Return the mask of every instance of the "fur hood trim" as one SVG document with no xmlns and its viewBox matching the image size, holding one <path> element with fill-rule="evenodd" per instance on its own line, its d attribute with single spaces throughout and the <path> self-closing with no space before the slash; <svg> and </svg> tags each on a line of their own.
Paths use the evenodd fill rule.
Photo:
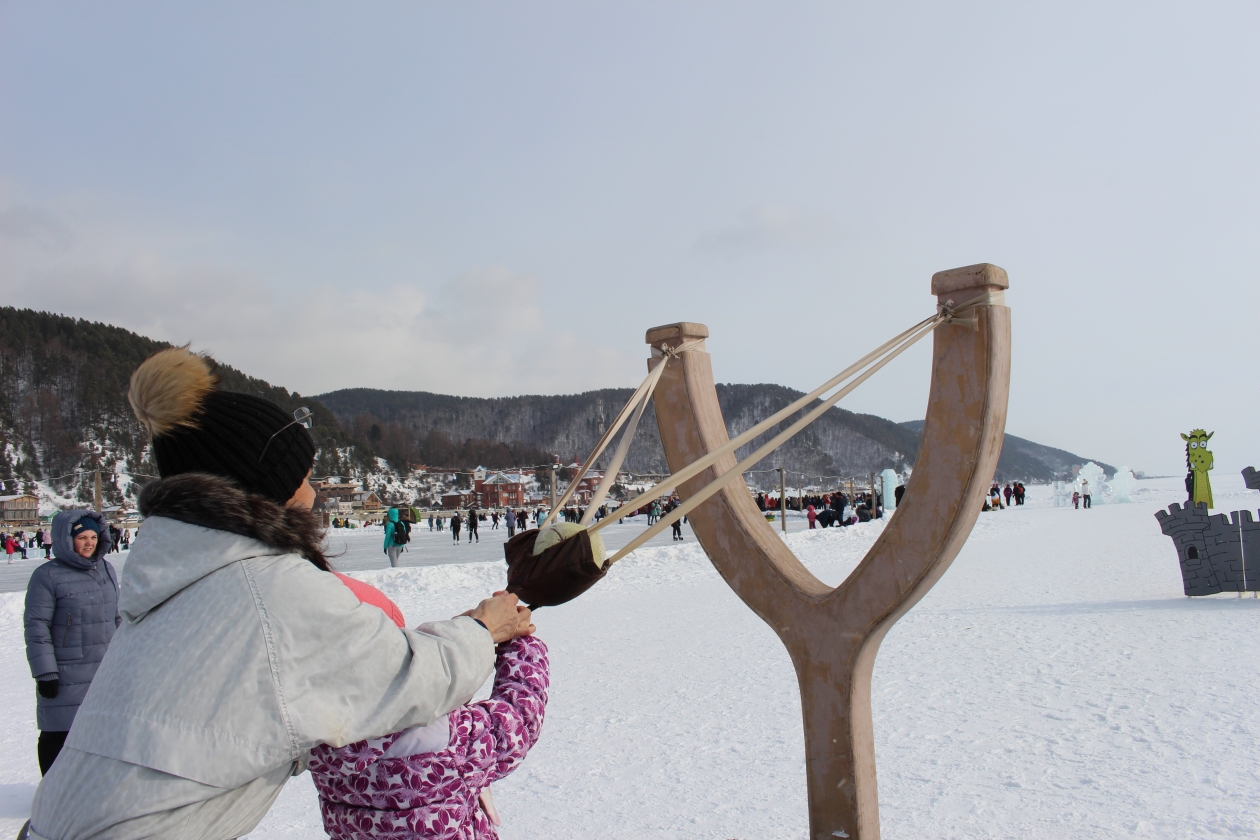
<svg viewBox="0 0 1260 840">
<path fill-rule="evenodd" d="M 300 555 L 322 570 L 330 571 L 323 549 L 324 530 L 318 516 L 312 511 L 282 506 L 261 495 L 247 493 L 229 479 L 204 473 L 186 473 L 148 483 L 142 490 L 138 500 L 139 512 L 146 517 L 162 517 L 210 529 L 223 531 L 251 538 L 271 547 Z"/>
</svg>

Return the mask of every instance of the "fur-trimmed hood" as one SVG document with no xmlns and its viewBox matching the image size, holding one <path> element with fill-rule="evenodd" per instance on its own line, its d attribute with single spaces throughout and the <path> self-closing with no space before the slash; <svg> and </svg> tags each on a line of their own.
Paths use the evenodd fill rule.
<svg viewBox="0 0 1260 840">
<path fill-rule="evenodd" d="M 109 553 L 112 546 L 112 539 L 108 522 L 103 515 L 94 511 L 74 509 L 57 512 L 51 526 L 54 558 L 59 562 L 67 566 L 81 570 L 90 569 Z M 92 519 L 97 525 L 98 541 L 96 550 L 91 558 L 82 558 L 74 549 L 71 531 L 74 525 L 84 518 Z"/>
<path fill-rule="evenodd" d="M 227 565 L 248 558 L 270 555 L 298 554 L 323 570 L 329 569 L 321 549 L 322 530 L 318 517 L 310 511 L 284 507 L 258 495 L 247 493 L 226 478 L 191 472 L 147 484 L 139 496 L 139 510 L 146 518 L 123 570 L 119 610 L 128 621 L 133 623 L 189 585 Z"/>
</svg>

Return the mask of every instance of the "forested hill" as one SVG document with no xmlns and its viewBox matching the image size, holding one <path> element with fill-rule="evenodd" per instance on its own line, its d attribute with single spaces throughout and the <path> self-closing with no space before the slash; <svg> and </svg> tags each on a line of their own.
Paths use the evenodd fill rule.
<svg viewBox="0 0 1260 840">
<path fill-rule="evenodd" d="M 30 310 L 0 307 L 0 474 L 5 492 L 33 491 L 32 483 L 99 467 L 107 477 L 103 490 L 108 503 L 117 503 L 135 493 L 128 476 L 135 474 L 137 487 L 156 471 L 145 455 L 145 436 L 132 413 L 125 394 L 132 371 L 150 354 L 169 345 L 106 324 Z M 316 402 L 216 362 L 216 371 L 225 390 L 261 395 L 290 410 L 304 404 L 314 410 L 313 434 L 321 450 L 317 472 L 337 474 L 374 463 L 369 447 L 361 446 L 342 430 L 332 413 Z M 90 483 L 71 478 L 49 481 L 56 492 L 85 501 L 90 498 Z"/>
<path fill-rule="evenodd" d="M 392 462 L 444 463 L 453 445 L 469 436 L 490 441 L 513 441 L 519 449 L 555 453 L 565 460 L 584 457 L 633 392 L 629 388 L 592 391 L 574 395 L 489 398 L 458 397 L 427 392 L 345 389 L 317 396 L 356 437 L 367 438 Z M 923 421 L 896 422 L 834 408 L 761 464 L 764 473 L 750 476 L 750 482 L 766 485 L 775 480 L 768 471 L 782 465 L 794 474 L 812 476 L 858 476 L 887 467 L 898 469 L 912 465 L 918 450 Z M 1047 481 L 1067 478 L 1090 459 L 1007 434 L 996 475 L 1001 480 Z M 778 385 L 718 385 L 719 400 L 731 437 L 743 431 L 800 397 L 803 393 Z M 657 473 L 667 472 L 652 405 L 648 406 L 627 459 L 628 470 Z M 795 415 L 740 450 L 740 457 L 748 454 L 794 420 Z M 1100 461 L 1095 461 L 1112 473 L 1115 469 Z M 469 451 L 469 464 L 478 459 Z"/>
<path fill-rule="evenodd" d="M 449 442 L 468 435 L 491 440 L 517 441 L 565 459 L 584 458 L 633 392 L 630 388 L 592 391 L 574 395 L 491 398 L 452 397 L 433 393 L 350 389 L 319 395 L 318 399 L 331 409 L 348 429 L 377 428 L 386 457 L 424 463 Z M 760 465 L 766 471 L 782 465 L 797 476 L 844 477 L 911 465 L 917 453 L 919 436 L 886 419 L 833 408 Z M 731 436 L 738 434 L 800 397 L 802 393 L 779 385 L 717 385 L 719 400 Z M 649 404 L 627 458 L 626 468 L 635 472 L 667 473 L 653 409 Z M 795 415 L 740 450 L 740 455 L 748 454 L 794 420 Z M 768 485 L 772 479 L 768 473 L 750 476 L 756 483 Z"/>
<path fill-rule="evenodd" d="M 135 421 L 125 396 L 130 375 L 147 356 L 168 345 L 114 326 L 42 312 L 0 306 L 0 477 L 5 492 L 34 491 L 39 481 L 57 498 L 90 499 L 90 480 L 72 477 L 99 466 L 106 477 L 104 491 L 109 504 L 129 498 L 155 469 L 147 459 L 143 432 Z M 629 389 L 609 389 L 573 395 L 481 399 L 424 393 L 353 389 L 308 398 L 224 365 L 216 365 L 223 388 L 267 397 L 289 410 L 305 405 L 314 412 L 313 434 L 319 449 L 315 473 L 364 479 L 385 474 L 379 458 L 395 471 L 405 471 L 409 463 L 456 469 L 526 466 L 585 456 L 631 393 Z M 833 408 L 750 475 L 750 482 L 766 486 L 774 480 L 769 471 L 780 464 L 796 475 L 814 478 L 858 476 L 887 467 L 898 469 L 914 464 L 921 424 L 903 424 Z M 721 406 L 732 436 L 744 430 L 801 396 L 791 388 L 766 385 L 718 385 Z M 1047 479 L 1061 477 L 1085 459 L 1008 435 L 999 470 L 1000 478 Z M 666 472 L 652 406 L 648 406 L 626 465 L 637 472 Z M 741 451 L 745 455 L 779 430 L 773 429 Z"/>
</svg>

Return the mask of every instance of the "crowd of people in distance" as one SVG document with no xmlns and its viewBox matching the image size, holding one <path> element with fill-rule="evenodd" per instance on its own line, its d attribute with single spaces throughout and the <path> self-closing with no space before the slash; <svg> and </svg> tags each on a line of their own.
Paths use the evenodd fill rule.
<svg viewBox="0 0 1260 840">
<path fill-rule="evenodd" d="M 994 481 L 985 499 L 983 506 L 983 511 L 991 511 L 1003 509 L 1013 505 L 1020 506 L 1025 504 L 1026 487 L 1020 482 L 1007 482 L 1004 487 Z"/>
<path fill-rule="evenodd" d="M 546 519 L 549 509 L 543 506 L 517 509 L 513 508 L 484 510 L 472 506 L 467 509 L 416 513 L 410 508 L 390 508 L 381 524 L 384 528 L 384 552 L 389 557 L 391 566 L 397 566 L 398 556 L 410 542 L 413 525 L 423 525 L 426 519 L 429 532 L 449 531 L 454 544 L 480 542 L 480 524 L 490 522 L 490 530 L 499 530 L 502 522 L 508 540 L 531 527 L 539 528 Z M 620 521 L 628 522 L 641 515 L 646 515 L 648 525 L 652 525 L 673 511 L 681 502 L 675 494 L 666 499 L 653 501 L 623 516 Z M 588 509 L 578 504 L 570 504 L 558 511 L 557 520 L 572 523 L 580 523 Z M 333 516 L 328 523 L 332 528 L 353 528 L 358 527 L 350 518 Z M 672 524 L 672 536 L 675 541 L 686 541 L 681 528 L 688 518 L 684 516 Z M 598 522 L 610 514 L 609 506 L 602 503 L 593 516 L 593 521 Z M 413 514 L 419 518 L 419 522 L 412 522 Z"/>
<path fill-rule="evenodd" d="M 841 527 L 883 518 L 884 510 L 882 494 L 878 492 L 856 491 L 851 496 L 840 490 L 835 490 L 828 493 L 796 495 L 786 494 L 783 498 L 763 492 L 756 493 L 755 499 L 759 509 L 769 516 L 783 509 L 805 512 L 809 528 L 837 526 Z M 895 492 L 895 500 L 899 504 L 904 492 L 904 485 L 899 485 Z"/>
</svg>

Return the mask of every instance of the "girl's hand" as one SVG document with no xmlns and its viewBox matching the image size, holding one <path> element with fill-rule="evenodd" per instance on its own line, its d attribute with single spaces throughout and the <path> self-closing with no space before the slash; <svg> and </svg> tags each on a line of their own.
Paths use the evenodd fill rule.
<svg viewBox="0 0 1260 840">
<path fill-rule="evenodd" d="M 481 790 L 478 798 L 480 806 L 485 813 L 490 822 L 495 826 L 501 826 L 501 820 L 493 802 L 490 786 L 487 786 Z"/>
</svg>

